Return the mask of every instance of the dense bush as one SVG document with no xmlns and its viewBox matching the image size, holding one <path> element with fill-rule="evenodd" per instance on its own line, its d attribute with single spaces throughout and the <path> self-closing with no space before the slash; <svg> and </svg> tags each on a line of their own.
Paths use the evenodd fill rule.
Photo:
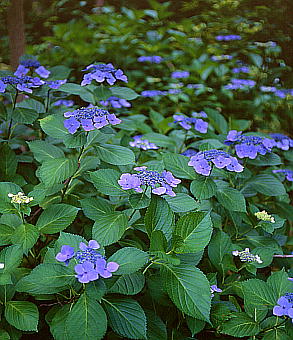
<svg viewBox="0 0 293 340">
<path fill-rule="evenodd" d="M 0 79 L 1 158 L 0 165 L 0 291 L 1 311 L 0 334 L 3 339 L 33 338 L 78 339 L 220 339 L 290 339 L 293 333 L 292 264 L 292 234 L 293 209 L 289 202 L 293 179 L 293 139 L 285 135 L 292 123 L 292 89 L 285 88 L 281 78 L 289 69 L 279 57 L 282 49 L 273 41 L 254 42 L 242 22 L 222 29 L 212 22 L 209 29 L 188 19 L 163 25 L 164 16 L 169 17 L 166 4 L 151 10 L 123 10 L 123 15 L 114 13 L 111 8 L 104 8 L 104 14 L 86 16 L 86 20 L 74 20 L 70 25 L 56 24 L 54 35 L 46 40 L 59 48 L 32 47 L 30 52 L 47 51 L 38 58 L 24 56 L 16 73 L 1 70 Z"/>
</svg>

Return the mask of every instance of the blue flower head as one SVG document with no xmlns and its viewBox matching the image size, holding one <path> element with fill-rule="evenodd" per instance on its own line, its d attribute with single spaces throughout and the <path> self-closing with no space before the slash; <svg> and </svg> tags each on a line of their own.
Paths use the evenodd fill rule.
<svg viewBox="0 0 293 340">
<path fill-rule="evenodd" d="M 64 122 L 64 126 L 69 132 L 69 133 L 73 134 L 77 131 L 80 126 L 86 131 L 90 131 L 95 129 L 99 129 L 105 126 L 110 124 L 115 125 L 121 123 L 121 120 L 117 118 L 115 114 L 110 114 L 107 110 L 101 109 L 97 107 L 89 107 L 77 109 L 71 112 L 65 112 L 64 115 L 67 118 Z"/>
<path fill-rule="evenodd" d="M 217 37 L 216 35 L 216 40 L 219 41 L 231 41 L 240 40 L 242 39 L 240 35 L 218 35 Z"/>
<path fill-rule="evenodd" d="M 142 139 L 143 136 L 142 135 L 138 135 L 133 137 L 133 141 L 129 142 L 129 144 L 130 146 L 144 150 L 158 149 L 158 146 L 154 143 L 149 142 L 147 139 Z"/>
<path fill-rule="evenodd" d="M 247 157 L 254 160 L 257 156 L 257 154 L 265 155 L 266 153 L 270 153 L 274 144 L 274 140 L 257 136 L 247 136 L 242 134 L 242 131 L 239 132 L 235 130 L 231 130 L 228 134 L 225 143 L 227 145 L 234 145 L 237 156 L 241 158 L 245 158 Z"/>
<path fill-rule="evenodd" d="M 18 77 L 25 76 L 30 70 L 33 71 L 43 78 L 48 78 L 49 74 L 50 76 L 50 71 L 49 71 L 43 66 L 35 59 L 24 59 L 20 61 L 20 64 L 14 74 L 14 75 Z"/>
<path fill-rule="evenodd" d="M 286 293 L 285 295 L 280 297 L 277 301 L 277 305 L 273 307 L 273 314 L 277 316 L 287 316 L 292 319 L 291 320 L 293 323 L 293 293 Z"/>
<path fill-rule="evenodd" d="M 191 74 L 187 71 L 174 71 L 173 73 L 172 71 L 171 77 L 176 79 L 177 77 L 177 79 L 180 78 L 188 78 L 190 75 Z"/>
<path fill-rule="evenodd" d="M 124 99 L 119 98 L 114 96 L 112 96 L 107 99 L 107 100 L 100 101 L 100 104 L 104 106 L 112 106 L 114 108 L 131 107 L 131 104 L 127 101 Z"/>
<path fill-rule="evenodd" d="M 169 94 L 168 93 L 167 91 L 153 90 L 146 90 L 141 92 L 141 96 L 145 97 L 149 97 L 162 96 Z"/>
<path fill-rule="evenodd" d="M 192 125 L 193 126 L 195 130 L 200 132 L 203 133 L 207 133 L 208 127 L 208 123 L 204 121 L 204 120 L 200 118 L 195 118 L 197 117 L 201 117 L 206 118 L 207 116 L 205 112 L 201 111 L 200 113 L 194 112 L 192 113 L 193 117 L 187 117 L 183 114 L 179 114 L 173 115 L 175 125 L 176 124 L 178 124 L 186 130 L 192 129 Z"/>
<path fill-rule="evenodd" d="M 272 170 L 273 173 L 283 173 L 286 177 L 287 180 L 293 182 L 293 170 L 287 169 L 278 169 L 276 170 Z"/>
<path fill-rule="evenodd" d="M 14 87 L 19 91 L 23 92 L 32 93 L 32 88 L 35 88 L 40 86 L 44 84 L 44 81 L 37 77 L 23 76 L 6 76 L 0 78 L 0 93 L 4 93 L 5 92 L 8 85 L 12 85 Z"/>
<path fill-rule="evenodd" d="M 278 133 L 271 133 L 270 135 L 273 139 L 275 143 L 274 146 L 282 150 L 289 150 L 289 148 L 293 147 L 293 139 L 285 135 Z"/>
<path fill-rule="evenodd" d="M 101 64 L 92 64 L 88 66 L 83 70 L 86 71 L 90 71 L 84 75 L 83 80 L 80 86 L 84 86 L 90 84 L 94 80 L 98 82 L 99 83 L 103 83 L 105 80 L 109 85 L 113 85 L 117 80 L 120 80 L 127 83 L 128 81 L 127 77 L 123 72 L 121 69 L 115 69 L 113 65 L 111 63 L 105 64 L 99 63 Z"/>
<path fill-rule="evenodd" d="M 163 60 L 163 58 L 159 56 L 141 56 L 136 59 L 140 62 L 144 62 L 155 63 L 157 64 L 162 62 Z"/>
<path fill-rule="evenodd" d="M 224 86 L 225 89 L 234 90 L 241 89 L 245 89 L 254 87 L 256 83 L 255 81 L 247 79 L 231 79 L 231 83 L 228 84 Z"/>
</svg>

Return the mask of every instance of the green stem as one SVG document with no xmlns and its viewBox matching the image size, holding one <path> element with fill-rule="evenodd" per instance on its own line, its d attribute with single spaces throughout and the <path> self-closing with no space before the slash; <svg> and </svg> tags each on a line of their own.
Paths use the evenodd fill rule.
<svg viewBox="0 0 293 340">
<path fill-rule="evenodd" d="M 10 120 L 8 128 L 7 139 L 9 141 L 11 136 L 12 120 L 13 113 L 15 109 L 16 105 L 17 98 L 18 96 L 18 91 L 16 88 L 16 92 L 13 102 L 13 106 L 12 108 Z"/>
<path fill-rule="evenodd" d="M 49 108 L 50 98 L 50 88 L 47 93 L 47 97 L 45 109 L 45 113 L 47 113 Z"/>
</svg>

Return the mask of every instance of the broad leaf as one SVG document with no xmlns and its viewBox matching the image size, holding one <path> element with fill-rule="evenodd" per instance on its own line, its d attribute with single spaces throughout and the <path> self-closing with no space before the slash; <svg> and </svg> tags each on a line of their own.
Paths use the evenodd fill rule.
<svg viewBox="0 0 293 340">
<path fill-rule="evenodd" d="M 121 275 L 115 282 L 108 290 L 109 293 L 116 293 L 128 295 L 134 295 L 140 292 L 143 288 L 144 287 L 145 281 L 144 275 L 140 272 L 135 272 L 131 274 L 129 274 Z"/>
<path fill-rule="evenodd" d="M 227 209 L 232 211 L 245 212 L 246 212 L 246 205 L 244 196 L 237 190 L 229 187 L 218 188 L 218 190 L 216 193 L 216 196 L 219 202 L 220 203 Z"/>
<path fill-rule="evenodd" d="M 172 211 L 177 212 L 186 212 L 197 209 L 198 207 L 198 203 L 190 196 L 184 193 L 177 193 L 175 197 L 171 197 L 166 195 L 164 195 L 164 199 L 167 201 Z"/>
<path fill-rule="evenodd" d="M 259 324 L 256 322 L 246 314 L 244 313 L 235 313 L 234 315 L 231 319 L 224 323 L 222 325 L 220 328 L 220 332 L 229 335 L 236 337 L 242 337 L 255 335 L 259 333 L 261 329 Z"/>
<path fill-rule="evenodd" d="M 178 154 L 174 154 L 168 153 L 163 155 L 163 159 L 166 169 L 171 171 L 174 176 L 178 176 L 179 178 L 194 179 L 196 176 L 194 169 L 190 166 L 188 166 L 189 158 Z"/>
<path fill-rule="evenodd" d="M 27 331 L 37 331 L 37 327 L 39 318 L 39 312 L 37 306 L 31 302 L 25 301 L 8 301 L 5 307 L 5 318 L 11 325 L 20 330 Z"/>
<path fill-rule="evenodd" d="M 98 191 L 104 194 L 111 196 L 124 196 L 129 194 L 124 190 L 121 187 L 118 183 L 119 178 L 122 175 L 115 170 L 111 169 L 101 169 L 91 173 L 90 176 L 92 182 Z"/>
<path fill-rule="evenodd" d="M 129 149 L 128 148 L 117 145 L 107 144 L 101 144 L 96 146 L 95 145 L 96 154 L 100 159 L 107 163 L 115 165 L 121 165 L 134 164 L 135 160 L 135 156 L 133 152 Z"/>
<path fill-rule="evenodd" d="M 195 197 L 200 200 L 205 199 L 207 199 L 213 196 L 216 192 L 216 185 L 215 183 L 210 177 L 206 176 L 198 176 L 197 179 L 191 182 L 190 189 L 191 192 L 194 196 Z"/>
<path fill-rule="evenodd" d="M 37 161 L 42 162 L 47 160 L 59 158 L 63 158 L 64 156 L 64 152 L 59 148 L 54 145 L 44 141 L 40 140 L 35 140 L 37 141 L 27 142 L 27 145 L 28 143 L 30 150 L 34 153 L 34 157 Z"/>
</svg>

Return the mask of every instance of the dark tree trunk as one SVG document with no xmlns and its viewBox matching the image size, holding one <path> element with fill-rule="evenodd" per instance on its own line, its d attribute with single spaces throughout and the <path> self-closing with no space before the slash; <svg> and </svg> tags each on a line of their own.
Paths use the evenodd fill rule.
<svg viewBox="0 0 293 340">
<path fill-rule="evenodd" d="M 9 39 L 10 53 L 10 64 L 13 70 L 17 68 L 19 61 L 20 56 L 24 55 L 25 49 L 25 36 L 24 19 L 23 4 L 23 0 L 11 0 L 8 8 L 7 15 L 7 19 Z"/>
</svg>

